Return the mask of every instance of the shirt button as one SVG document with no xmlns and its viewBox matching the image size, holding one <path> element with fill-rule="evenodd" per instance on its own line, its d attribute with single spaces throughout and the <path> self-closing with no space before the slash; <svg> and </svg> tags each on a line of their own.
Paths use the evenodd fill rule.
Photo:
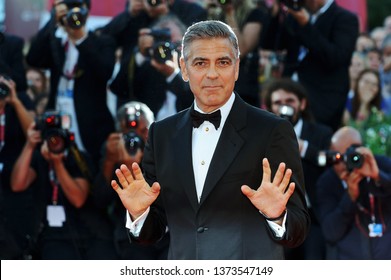
<svg viewBox="0 0 391 280">
<path fill-rule="evenodd" d="M 197 230 L 198 233 L 202 233 L 207 230 L 209 229 L 206 227 L 199 227 Z"/>
<path fill-rule="evenodd" d="M 208 126 L 207 128 L 206 126 L 205 131 L 208 132 L 209 130 Z"/>
<path fill-rule="evenodd" d="M 201 161 L 201 165 L 205 165 L 205 161 Z"/>
</svg>

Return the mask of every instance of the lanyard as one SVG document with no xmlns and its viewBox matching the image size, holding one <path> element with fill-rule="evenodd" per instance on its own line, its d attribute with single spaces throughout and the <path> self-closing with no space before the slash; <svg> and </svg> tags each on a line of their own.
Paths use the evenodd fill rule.
<svg viewBox="0 0 391 280">
<path fill-rule="evenodd" d="M 75 78 L 75 74 L 77 69 L 77 63 L 75 63 L 70 72 L 69 69 L 64 69 L 63 76 L 69 81 L 74 79 Z M 69 41 L 66 41 L 64 47 L 66 55 L 66 62 L 64 63 L 69 63 L 70 57 L 68 56 L 72 55 L 70 50 Z M 68 68 L 67 66 L 66 68 Z"/>
<path fill-rule="evenodd" d="M 50 164 L 49 169 L 49 177 L 50 183 L 52 187 L 53 191 L 52 192 L 52 203 L 53 205 L 57 205 L 58 201 L 58 198 L 59 184 L 55 174 L 54 169 L 52 165 L 53 164 Z"/>
<path fill-rule="evenodd" d="M 5 124 L 6 122 L 4 109 L 0 114 L 0 153 L 3 148 L 5 144 Z"/>
<path fill-rule="evenodd" d="M 359 203 L 358 204 L 359 210 L 364 213 L 370 216 L 371 218 L 371 222 L 374 223 L 376 222 L 375 211 L 375 199 L 372 193 L 369 193 L 368 195 L 370 204 L 370 208 L 369 210 L 367 209 Z"/>
<path fill-rule="evenodd" d="M 371 218 L 371 223 L 375 224 L 376 223 L 375 206 L 375 198 L 373 194 L 369 192 L 368 196 L 369 198 L 370 208 L 369 210 L 365 208 L 362 204 L 358 203 L 358 207 L 360 211 L 370 216 Z M 384 218 L 382 214 L 381 203 L 379 203 L 381 202 L 377 203 L 378 207 L 379 218 L 381 222 L 383 229 L 383 233 L 386 229 L 386 226 L 384 220 Z M 356 215 L 356 223 L 358 227 L 364 234 L 368 236 L 368 235 L 364 230 L 361 225 L 358 215 Z"/>
</svg>

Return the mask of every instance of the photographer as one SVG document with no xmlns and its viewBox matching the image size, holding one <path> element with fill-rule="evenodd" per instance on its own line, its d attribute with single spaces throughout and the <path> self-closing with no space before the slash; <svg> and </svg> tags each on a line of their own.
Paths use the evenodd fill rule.
<svg viewBox="0 0 391 280">
<path fill-rule="evenodd" d="M 391 225 L 391 159 L 387 157 L 374 155 L 369 149 L 363 146 L 360 134 L 356 129 L 347 126 L 341 128 L 335 132 L 331 140 L 330 151 L 339 153 L 341 160 L 334 160 L 331 167 L 319 178 L 317 185 L 317 193 L 319 205 L 319 215 L 324 235 L 330 246 L 328 254 L 328 259 L 390 259 L 391 233 L 389 229 Z"/>
<path fill-rule="evenodd" d="M 98 35 L 87 31 L 86 23 L 89 14 L 90 0 L 56 0 L 53 7 L 51 18 L 33 39 L 26 59 L 29 65 L 50 70 L 50 93 L 47 108 L 53 110 L 58 110 L 70 115 L 77 145 L 81 150 L 89 153 L 94 163 L 99 163 L 99 149 L 109 133 L 114 131 L 114 122 L 106 103 L 107 81 L 111 78 L 115 62 L 115 42 L 110 36 Z M 99 123 L 99 129 L 95 128 Z"/>
<path fill-rule="evenodd" d="M 25 92 L 16 92 L 16 83 L 7 76 L 0 74 L 0 259 L 21 259 L 30 258 L 32 246 L 38 231 L 37 210 L 34 204 L 34 193 L 29 191 L 18 194 L 14 194 L 11 189 L 10 182 L 10 177 L 13 166 L 24 145 L 26 137 L 27 129 L 33 121 L 33 106 Z M 25 220 L 25 223 L 20 223 L 21 220 Z"/>
<path fill-rule="evenodd" d="M 300 82 L 306 88 L 316 121 L 329 126 L 335 131 L 340 125 L 343 112 L 346 102 L 349 89 L 349 77 L 348 70 L 358 35 L 359 29 L 357 16 L 341 7 L 333 0 L 302 0 L 298 1 L 288 0 L 276 0 L 271 11 L 272 18 L 264 42 L 263 48 L 273 50 L 286 50 L 283 76 L 290 77 Z"/>
<path fill-rule="evenodd" d="M 138 45 L 128 56 L 123 59 L 119 73 L 111 84 L 110 89 L 119 96 L 127 96 L 126 101 L 139 101 L 145 103 L 154 113 L 156 120 L 160 120 L 190 106 L 193 101 L 192 95 L 189 86 L 181 78 L 178 61 L 178 52 L 177 47 L 182 38 L 185 27 L 178 17 L 170 12 L 168 2 L 165 0 L 153 5 L 144 0 L 145 10 L 153 22 L 148 28 L 143 28 L 139 30 Z"/>
<path fill-rule="evenodd" d="M 109 217 L 113 225 L 114 231 L 114 238 L 115 248 L 120 259 L 167 259 L 168 242 L 169 238 L 167 234 L 158 244 L 148 246 L 135 243 L 129 243 L 129 239 L 124 225 L 125 215 L 125 209 L 116 193 L 108 186 L 115 175 L 114 171 L 123 163 L 130 167 L 134 161 L 140 164 L 143 156 L 144 147 L 144 143 L 146 143 L 150 124 L 155 120 L 152 111 L 144 103 L 132 101 L 127 103 L 120 107 L 117 113 L 117 132 L 110 134 L 104 146 L 104 153 L 99 172 L 95 180 L 94 198 L 98 207 L 104 209 L 111 209 Z"/>
<path fill-rule="evenodd" d="M 47 111 L 42 118 L 31 124 L 28 130 L 28 137 L 23 149 L 14 166 L 11 176 L 11 184 L 13 192 L 19 192 L 32 188 L 41 194 L 40 199 L 36 201 L 36 208 L 41 207 L 43 212 L 42 219 L 42 229 L 39 240 L 40 258 L 47 260 L 54 259 L 73 260 L 114 259 L 115 255 L 112 246 L 112 241 L 103 237 L 103 231 L 101 226 L 93 223 L 97 220 L 96 211 L 90 198 L 90 181 L 94 173 L 93 165 L 87 153 L 80 152 L 74 142 L 73 134 L 69 132 L 69 116 L 55 111 Z"/>
</svg>

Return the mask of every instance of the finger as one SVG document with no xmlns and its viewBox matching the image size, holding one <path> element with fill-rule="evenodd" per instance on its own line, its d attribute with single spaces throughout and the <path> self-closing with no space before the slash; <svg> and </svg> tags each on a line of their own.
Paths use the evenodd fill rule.
<svg viewBox="0 0 391 280">
<path fill-rule="evenodd" d="M 286 190 L 291 178 L 292 172 L 292 170 L 291 169 L 287 169 L 284 175 L 283 179 L 280 184 L 282 194 L 283 193 L 286 191 Z"/>
<path fill-rule="evenodd" d="M 285 167 L 286 169 L 285 163 L 281 162 L 273 179 L 273 185 L 279 186 L 281 183 L 283 179 L 285 172 Z"/>
<path fill-rule="evenodd" d="M 111 183 L 112 188 L 119 194 L 119 191 L 120 193 L 121 188 L 115 180 L 112 180 Z"/>
<path fill-rule="evenodd" d="M 153 184 L 150 190 L 154 193 L 159 193 L 161 188 L 159 183 L 157 182 L 153 183 Z"/>
<path fill-rule="evenodd" d="M 134 181 L 134 179 L 133 175 L 131 171 L 127 166 L 128 165 L 122 164 L 121 163 L 120 169 L 128 182 L 130 183 Z"/>
<path fill-rule="evenodd" d="M 253 196 L 255 192 L 255 190 L 251 189 L 249 186 L 245 185 L 244 184 L 241 188 L 242 193 L 247 197 L 249 198 Z"/>
<path fill-rule="evenodd" d="M 288 187 L 288 188 L 285 193 L 286 201 L 288 201 L 291 196 L 294 192 L 295 188 L 295 183 L 293 182 L 291 182 Z"/>
<path fill-rule="evenodd" d="M 271 171 L 269 163 L 267 158 L 264 158 L 262 162 L 263 168 L 263 177 L 262 181 L 271 182 Z"/>
<path fill-rule="evenodd" d="M 116 175 L 118 179 L 118 181 L 122 187 L 122 188 L 126 188 L 129 184 L 130 183 L 125 176 L 124 171 L 124 170 L 126 167 L 126 165 L 124 169 L 123 165 L 121 165 L 120 169 L 116 169 L 115 172 Z M 130 171 L 129 172 L 130 174 Z"/>
<path fill-rule="evenodd" d="M 144 179 L 141 169 L 138 164 L 139 163 L 134 162 L 132 165 L 133 175 L 134 173 L 134 178 L 137 180 L 144 180 Z"/>
</svg>

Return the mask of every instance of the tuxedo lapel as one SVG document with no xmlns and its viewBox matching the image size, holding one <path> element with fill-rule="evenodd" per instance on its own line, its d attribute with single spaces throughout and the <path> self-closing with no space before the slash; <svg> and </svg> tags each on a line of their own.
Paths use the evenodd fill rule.
<svg viewBox="0 0 391 280">
<path fill-rule="evenodd" d="M 183 116 L 178 122 L 177 126 L 176 133 L 173 138 L 173 145 L 179 149 L 175 149 L 175 154 L 178 170 L 178 175 L 177 179 L 179 185 L 184 187 L 185 192 L 195 212 L 199 208 L 198 201 L 195 183 L 192 160 L 192 126 L 191 121 L 190 112 L 193 108 L 193 105 Z M 188 139 L 184 139 L 185 136 Z"/>
<path fill-rule="evenodd" d="M 200 206 L 213 189 L 237 155 L 244 143 L 243 137 L 238 132 L 245 126 L 246 120 L 246 104 L 236 95 L 235 101 L 228 117 L 225 123 L 213 156 L 205 182 L 201 198 Z"/>
</svg>

